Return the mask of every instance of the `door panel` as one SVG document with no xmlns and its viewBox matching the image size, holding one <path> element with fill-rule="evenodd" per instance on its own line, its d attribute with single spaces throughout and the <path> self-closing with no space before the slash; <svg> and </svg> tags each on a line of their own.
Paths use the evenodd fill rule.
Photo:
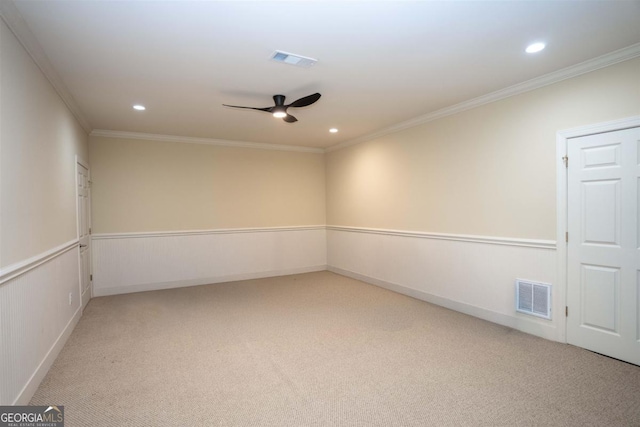
<svg viewBox="0 0 640 427">
<path fill-rule="evenodd" d="M 617 333 L 618 318 L 619 314 L 618 298 L 619 290 L 619 269 L 599 266 L 583 265 L 582 284 L 582 323 L 583 325 L 609 332 Z"/>
<path fill-rule="evenodd" d="M 568 174 L 568 278 L 567 303 L 569 310 L 567 321 L 567 342 L 635 364 L 640 364 L 640 250 L 639 208 L 640 200 L 640 127 L 625 130 L 569 139 L 567 150 L 569 159 Z"/>
<path fill-rule="evenodd" d="M 620 144 L 614 144 L 612 145 L 601 146 L 592 148 L 587 148 L 582 151 L 583 155 L 583 168 L 609 167 L 614 166 L 620 166 Z"/>
<path fill-rule="evenodd" d="M 620 221 L 620 180 L 599 180 L 595 181 L 583 182 L 583 192 L 582 197 L 584 205 L 582 211 L 584 216 L 582 236 L 585 244 L 597 244 L 614 245 L 619 246 Z"/>
</svg>

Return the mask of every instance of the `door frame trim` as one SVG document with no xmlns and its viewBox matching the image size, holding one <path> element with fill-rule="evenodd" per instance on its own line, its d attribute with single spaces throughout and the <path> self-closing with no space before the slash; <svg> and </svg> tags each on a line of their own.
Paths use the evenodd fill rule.
<svg viewBox="0 0 640 427">
<path fill-rule="evenodd" d="M 568 248 L 565 239 L 565 233 L 568 229 L 568 168 L 564 165 L 563 157 L 567 155 L 569 139 L 602 133 L 616 131 L 640 126 L 640 116 L 632 116 L 626 118 L 561 130 L 556 133 L 556 156 L 557 196 L 556 200 L 557 208 L 556 232 L 557 250 L 557 281 L 558 289 L 556 296 L 561 302 L 560 306 L 566 306 L 567 302 L 568 284 Z M 567 343 L 567 318 L 559 313 L 561 318 L 558 331 L 558 340 Z"/>
<path fill-rule="evenodd" d="M 76 239 L 78 242 L 78 249 L 80 242 L 79 227 L 80 225 L 78 197 L 78 165 L 80 165 L 87 169 L 89 180 L 91 179 L 91 175 L 89 163 L 77 154 L 75 156 L 74 170 L 75 174 L 75 188 L 76 220 Z M 78 250 L 78 269 L 79 287 L 78 298 L 81 310 L 84 309 L 82 302 L 82 261 L 80 257 L 80 250 Z M 89 249 L 89 270 L 91 275 L 92 265 L 92 252 L 90 247 Z M 90 280 L 89 289 L 89 298 L 93 298 L 93 285 Z M 91 238 L 89 238 L 89 246 L 91 243 Z"/>
</svg>

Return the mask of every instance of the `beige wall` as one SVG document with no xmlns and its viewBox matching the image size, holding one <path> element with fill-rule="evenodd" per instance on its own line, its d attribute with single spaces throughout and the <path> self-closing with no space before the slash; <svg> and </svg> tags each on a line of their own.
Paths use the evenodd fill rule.
<svg viewBox="0 0 640 427">
<path fill-rule="evenodd" d="M 94 233 L 133 232 L 311 225 L 325 224 L 325 183 L 323 154 L 242 148 L 182 143 L 119 139 L 91 136 L 90 141 L 90 158 L 93 186 L 93 221 Z"/>
<path fill-rule="evenodd" d="M 0 20 L 0 260 L 1 268 L 29 258 L 76 238 L 75 171 L 75 155 L 88 159 L 87 136 L 48 81 L 2 20 Z"/>
<path fill-rule="evenodd" d="M 555 240 L 556 218 L 556 131 L 640 114 L 640 59 L 635 59 L 520 95 L 327 154 L 327 223 L 336 225 L 475 235 Z"/>
</svg>

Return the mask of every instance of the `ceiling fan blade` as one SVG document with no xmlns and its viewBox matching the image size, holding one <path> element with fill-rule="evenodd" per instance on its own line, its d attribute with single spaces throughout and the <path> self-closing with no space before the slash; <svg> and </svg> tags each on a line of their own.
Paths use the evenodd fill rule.
<svg viewBox="0 0 640 427">
<path fill-rule="evenodd" d="M 299 120 L 293 116 L 288 114 L 283 119 L 284 121 L 289 123 L 293 123 Z"/>
<path fill-rule="evenodd" d="M 310 105 L 314 103 L 321 97 L 321 93 L 316 93 L 299 99 L 288 105 L 288 107 L 304 107 Z"/>
<path fill-rule="evenodd" d="M 232 105 L 222 104 L 223 106 L 235 108 L 250 109 L 261 111 L 272 112 L 270 111 L 274 108 L 272 107 L 259 108 L 253 107 L 238 106 Z"/>
</svg>

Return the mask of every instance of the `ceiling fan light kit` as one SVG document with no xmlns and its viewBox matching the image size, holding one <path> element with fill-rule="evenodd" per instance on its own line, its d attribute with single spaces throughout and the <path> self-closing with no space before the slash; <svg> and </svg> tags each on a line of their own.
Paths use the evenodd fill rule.
<svg viewBox="0 0 640 427">
<path fill-rule="evenodd" d="M 309 95 L 299 99 L 287 105 L 284 104 L 286 97 L 283 95 L 273 95 L 274 105 L 273 107 L 266 107 L 262 108 L 239 106 L 223 104 L 223 106 L 234 108 L 250 109 L 260 111 L 268 112 L 277 118 L 281 118 L 286 122 L 293 123 L 299 120 L 286 112 L 288 108 L 299 108 L 308 106 L 316 102 L 320 99 L 321 95 L 320 93 L 314 93 L 316 94 Z"/>
<path fill-rule="evenodd" d="M 287 114 L 284 108 L 282 107 L 276 107 L 273 112 L 273 116 L 277 118 L 283 118 L 287 116 Z"/>
</svg>

